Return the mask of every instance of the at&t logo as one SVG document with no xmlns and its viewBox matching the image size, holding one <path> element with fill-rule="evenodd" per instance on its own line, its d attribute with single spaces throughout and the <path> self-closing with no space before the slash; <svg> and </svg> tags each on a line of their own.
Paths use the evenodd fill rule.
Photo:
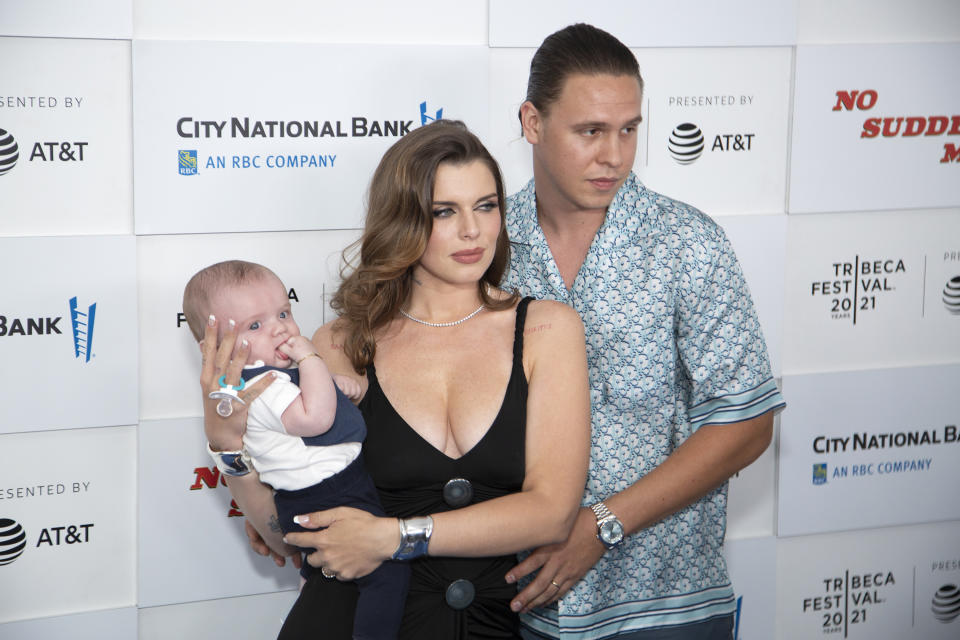
<svg viewBox="0 0 960 640">
<path fill-rule="evenodd" d="M 11 519 L 5 518 L 0 518 L 0 566 L 9 564 L 16 560 L 23 552 L 26 546 L 26 533 L 19 523 Z"/>
<path fill-rule="evenodd" d="M 0 129 L 0 176 L 4 175 L 14 168 L 19 157 L 19 151 L 17 143 L 13 136 L 5 130 Z"/>
<path fill-rule="evenodd" d="M 672 131 L 669 141 L 669 151 L 674 160 L 682 165 L 691 164 L 702 155 L 704 147 L 704 137 L 702 132 L 696 124 L 687 122 L 679 125 Z"/>
<path fill-rule="evenodd" d="M 943 290 L 943 303 L 948 312 L 954 315 L 960 315 L 960 274 L 951 278 L 946 284 Z"/>
<path fill-rule="evenodd" d="M 687 165 L 691 164 L 701 157 L 705 149 L 705 137 L 703 131 L 694 123 L 686 122 L 677 126 L 672 132 L 669 139 L 668 150 L 676 162 L 682 165 Z M 725 133 L 714 135 L 710 150 L 712 152 L 742 152 L 751 150 L 755 133 Z"/>
<path fill-rule="evenodd" d="M 933 598 L 931 608 L 935 618 L 942 623 L 949 623 L 956 619 L 960 614 L 960 589 L 954 584 L 945 584 L 938 589 Z"/>
<path fill-rule="evenodd" d="M 92 522 L 74 525 L 67 524 L 42 528 L 33 547 L 35 548 L 82 544 L 91 542 L 91 529 L 95 526 Z M 17 522 L 8 518 L 0 518 L 0 566 L 10 564 L 22 555 L 27 545 L 27 535 L 25 529 Z"/>
</svg>

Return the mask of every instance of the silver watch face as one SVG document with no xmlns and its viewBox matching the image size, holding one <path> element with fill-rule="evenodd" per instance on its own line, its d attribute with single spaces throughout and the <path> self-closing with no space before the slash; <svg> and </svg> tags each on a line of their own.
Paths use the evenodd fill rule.
<svg viewBox="0 0 960 640">
<path fill-rule="evenodd" d="M 612 519 L 604 522 L 600 525 L 599 532 L 599 536 L 602 542 L 609 547 L 620 543 L 624 537 L 624 531 L 622 523 L 616 519 Z"/>
</svg>

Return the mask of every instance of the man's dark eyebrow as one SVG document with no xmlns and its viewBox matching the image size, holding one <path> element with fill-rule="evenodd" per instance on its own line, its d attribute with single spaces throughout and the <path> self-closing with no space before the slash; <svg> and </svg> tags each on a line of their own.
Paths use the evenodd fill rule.
<svg viewBox="0 0 960 640">
<path fill-rule="evenodd" d="M 573 124 L 572 128 L 576 129 L 587 128 L 599 128 L 601 129 L 610 126 L 610 123 L 603 121 L 587 121 Z M 636 117 L 631 119 L 626 122 L 626 125 L 635 125 L 640 123 L 643 119 L 640 113 Z"/>
</svg>

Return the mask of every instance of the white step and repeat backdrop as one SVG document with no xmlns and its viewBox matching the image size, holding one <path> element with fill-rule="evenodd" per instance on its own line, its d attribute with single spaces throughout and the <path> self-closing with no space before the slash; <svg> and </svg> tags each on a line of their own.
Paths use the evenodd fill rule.
<svg viewBox="0 0 960 640">
<path fill-rule="evenodd" d="M 232 637 L 273 637 L 296 595 L 297 576 L 248 551 L 241 515 L 205 454 L 195 379 L 199 358 L 180 309 L 183 284 L 198 267 L 236 256 L 269 264 L 282 277 L 305 330 L 330 320 L 329 297 L 337 285 L 341 251 L 360 234 L 366 185 L 382 152 L 404 133 L 440 117 L 464 119 L 500 160 L 511 193 L 531 178 L 530 151 L 516 121 L 532 53 L 544 36 L 572 22 L 588 21 L 614 33 L 635 50 L 647 85 L 635 170 L 650 187 L 706 210 L 724 227 L 741 259 L 788 404 L 770 450 L 731 480 L 726 554 L 737 594 L 737 640 L 833 638 L 960 638 L 960 500 L 960 158 L 960 5 L 937 1 L 800 0 L 531 2 L 309 2 L 94 0 L 0 0 L 0 358 L 0 617 L 0 638 L 163 638 L 214 635 L 229 618 Z M 679 134 L 703 137 L 702 153 L 681 163 L 670 143 Z"/>
</svg>

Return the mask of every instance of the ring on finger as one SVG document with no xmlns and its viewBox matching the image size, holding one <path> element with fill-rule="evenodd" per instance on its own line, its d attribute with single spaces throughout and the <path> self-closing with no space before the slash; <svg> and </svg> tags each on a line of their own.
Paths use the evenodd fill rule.
<svg viewBox="0 0 960 640">
<path fill-rule="evenodd" d="M 552 580 L 551 579 L 550 583 L 559 590 L 562 587 L 556 581 Z"/>
<path fill-rule="evenodd" d="M 337 576 L 336 572 L 330 571 L 325 567 L 321 567 L 321 572 L 323 576 L 329 579 L 332 579 L 337 577 Z"/>
</svg>

